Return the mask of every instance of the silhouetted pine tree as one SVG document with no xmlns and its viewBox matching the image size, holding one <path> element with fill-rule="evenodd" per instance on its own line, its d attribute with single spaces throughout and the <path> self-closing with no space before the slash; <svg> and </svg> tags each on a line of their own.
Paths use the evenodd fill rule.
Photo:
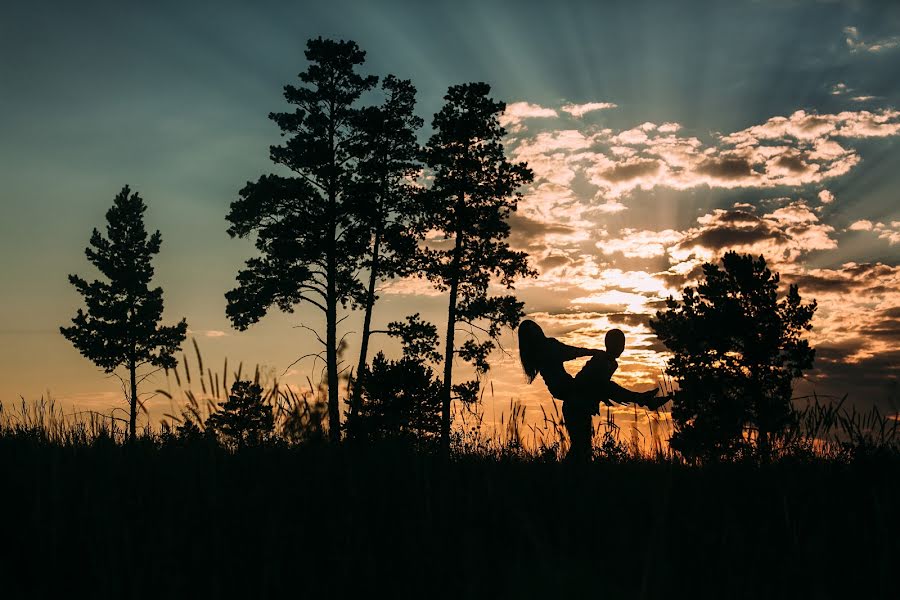
<svg viewBox="0 0 900 600">
<path fill-rule="evenodd" d="M 665 370 L 678 384 L 673 401 L 672 415 L 676 430 L 671 440 L 672 447 L 685 455 L 713 458 L 731 454 L 742 444 L 744 427 L 756 427 L 758 448 L 764 456 L 768 454 L 771 436 L 783 431 L 792 418 L 792 381 L 813 365 L 814 351 L 801 335 L 810 329 L 817 302 L 803 304 L 796 285 L 791 285 L 779 301 L 779 275 L 768 270 L 765 259 L 728 251 L 720 262 L 703 264 L 703 277 L 696 287 L 685 287 L 681 301 L 668 297 L 666 311 L 659 311 L 648 325 L 673 354 Z"/>
<path fill-rule="evenodd" d="M 478 380 L 452 385 L 453 358 L 457 355 L 473 363 L 479 375 L 488 370 L 487 357 L 503 326 L 516 327 L 523 314 L 523 304 L 512 295 L 492 296 L 488 293 L 492 280 L 511 290 L 516 277 L 537 275 L 529 268 L 526 253 L 512 251 L 505 240 L 509 234 L 508 215 L 515 210 L 521 194 L 516 190 L 533 180 L 533 174 L 524 163 L 511 163 L 506 160 L 501 140 L 505 132 L 497 120 L 506 105 L 489 98 L 490 87 L 485 82 L 450 86 L 443 107 L 434 117 L 432 124 L 434 131 L 424 150 L 425 161 L 433 174 L 433 184 L 425 196 L 428 212 L 427 227 L 442 234 L 449 249 L 428 248 L 425 252 L 424 273 L 440 291 L 449 291 L 448 316 L 444 358 L 441 441 L 445 452 L 449 446 L 451 400 L 453 396 L 465 401 L 475 400 L 478 392 Z M 457 349 L 455 334 L 459 324 L 467 325 L 472 335 Z M 481 342 L 473 332 L 477 330 L 489 338 Z"/>
<path fill-rule="evenodd" d="M 227 444 L 238 447 L 257 446 L 270 440 L 274 433 L 274 419 L 272 406 L 265 402 L 261 386 L 254 382 L 240 380 L 233 382 L 227 401 L 215 412 L 208 417 L 205 428 L 221 437 Z"/>
<path fill-rule="evenodd" d="M 364 317 L 356 380 L 351 398 L 350 415 L 351 420 L 358 408 L 362 380 L 366 375 L 366 365 L 371 329 L 372 312 L 377 297 L 375 291 L 377 282 L 414 272 L 418 240 L 422 237 L 421 218 L 421 205 L 412 180 L 422 171 L 418 158 L 420 151 L 415 135 L 424 122 L 414 114 L 416 90 L 411 82 L 388 75 L 381 84 L 386 97 L 381 106 L 367 108 L 362 111 L 360 122 L 363 157 L 359 164 L 360 181 L 355 193 L 364 222 L 368 224 L 371 244 L 364 266 L 370 271 L 364 303 Z"/>
<path fill-rule="evenodd" d="M 431 365 L 440 361 L 442 355 L 437 351 L 439 340 L 436 325 L 422 320 L 417 312 L 402 321 L 391 322 L 388 326 L 387 334 L 400 339 L 403 351 L 401 360 L 388 360 L 381 351 L 374 357 L 371 365 L 364 365 L 364 376 L 359 379 L 359 412 L 354 422 L 353 433 L 355 437 L 372 440 L 389 439 L 429 443 L 439 440 L 441 419 L 441 400 L 442 382 L 436 375 Z"/>
<path fill-rule="evenodd" d="M 114 199 L 114 203 L 107 213 L 107 238 L 94 228 L 86 255 L 88 259 L 109 281 L 96 280 L 90 283 L 76 275 L 69 275 L 69 280 L 84 298 L 88 311 L 78 310 L 71 327 L 60 327 L 61 334 L 82 354 L 110 374 L 121 366 L 128 370 L 130 382 L 129 437 L 135 437 L 138 399 L 138 369 L 146 365 L 162 368 L 175 368 L 177 361 L 174 356 L 186 336 L 187 325 L 184 318 L 175 326 L 160 326 L 163 310 L 162 288 L 158 287 L 151 290 L 148 286 L 154 274 L 151 258 L 160 251 L 161 236 L 158 230 L 148 238 L 143 219 L 146 206 L 141 198 L 126 185 Z"/>
<path fill-rule="evenodd" d="M 284 86 L 284 98 L 297 108 L 291 112 L 269 114 L 287 138 L 284 144 L 271 147 L 271 160 L 292 172 L 292 176 L 265 175 L 245 186 L 227 216 L 230 236 L 246 237 L 256 233 L 255 244 L 261 256 L 249 259 L 237 278 L 239 287 L 227 293 L 227 314 L 236 328 L 243 330 L 260 319 L 274 303 L 281 311 L 292 312 L 294 305 L 305 301 L 324 312 L 326 324 L 325 344 L 330 438 L 340 440 L 340 418 L 338 388 L 337 307 L 362 297 L 363 289 L 354 275 L 368 247 L 367 228 L 360 224 L 352 202 L 346 196 L 355 175 L 360 139 L 357 99 L 378 82 L 376 77 L 359 75 L 356 68 L 364 62 L 365 54 L 354 42 L 318 39 L 308 40 L 305 55 L 310 64 L 299 77 L 304 87 Z"/>
</svg>

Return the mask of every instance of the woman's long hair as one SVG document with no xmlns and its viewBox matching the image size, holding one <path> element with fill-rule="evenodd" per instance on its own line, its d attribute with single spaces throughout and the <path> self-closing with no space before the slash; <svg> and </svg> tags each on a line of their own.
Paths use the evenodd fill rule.
<svg viewBox="0 0 900 600">
<path fill-rule="evenodd" d="M 528 383 L 532 382 L 538 374 L 541 362 L 545 353 L 546 337 L 540 326 L 535 322 L 531 320 L 523 320 L 518 329 L 519 353 L 521 363 L 526 375 Z"/>
</svg>

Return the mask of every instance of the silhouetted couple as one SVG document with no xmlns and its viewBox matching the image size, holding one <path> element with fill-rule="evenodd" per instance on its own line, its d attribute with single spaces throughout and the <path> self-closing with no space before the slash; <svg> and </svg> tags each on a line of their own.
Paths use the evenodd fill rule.
<svg viewBox="0 0 900 600">
<path fill-rule="evenodd" d="M 645 392 L 630 391 L 610 380 L 618 365 L 616 359 L 624 352 L 625 336 L 620 329 L 612 329 L 605 336 L 606 350 L 580 348 L 567 345 L 554 338 L 546 336 L 540 326 L 532 320 L 524 320 L 519 327 L 519 351 L 522 365 L 530 384 L 539 373 L 552 396 L 563 402 L 562 412 L 570 439 L 570 448 L 566 460 L 577 461 L 590 461 L 592 457 L 592 415 L 599 414 L 600 401 L 611 406 L 613 401 L 620 403 L 633 403 L 655 410 L 667 401 L 666 397 L 655 398 L 658 388 Z M 575 377 L 567 373 L 563 365 L 566 361 L 585 356 L 592 357 Z"/>
</svg>

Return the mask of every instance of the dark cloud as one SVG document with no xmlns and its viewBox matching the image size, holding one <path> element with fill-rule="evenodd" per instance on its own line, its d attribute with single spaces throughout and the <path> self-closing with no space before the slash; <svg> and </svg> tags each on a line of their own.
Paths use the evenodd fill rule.
<svg viewBox="0 0 900 600">
<path fill-rule="evenodd" d="M 652 315 L 648 314 L 626 313 L 615 313 L 607 315 L 611 323 L 635 326 L 647 326 L 648 323 Z"/>
<path fill-rule="evenodd" d="M 574 229 L 565 225 L 559 224 L 545 223 L 525 216 L 519 213 L 511 213 L 508 220 L 512 232 L 528 237 L 534 237 L 542 235 L 555 233 L 562 234 L 568 234 L 573 233 Z"/>
<path fill-rule="evenodd" d="M 815 369 L 810 372 L 805 381 L 798 382 L 795 386 L 795 395 L 814 392 L 839 398 L 847 395 L 846 406 L 857 406 L 866 410 L 876 405 L 883 411 L 897 412 L 900 386 L 900 348 L 851 362 L 847 359 L 859 347 L 858 343 L 840 345 L 818 346 L 816 350 Z"/>
<path fill-rule="evenodd" d="M 643 160 L 641 161 L 617 165 L 611 169 L 603 172 L 601 176 L 608 181 L 613 182 L 617 182 L 626 181 L 650 174 L 654 174 L 659 171 L 660 165 L 659 161 L 649 160 Z"/>
<path fill-rule="evenodd" d="M 716 216 L 716 220 L 720 223 L 749 223 L 760 222 L 760 218 L 754 214 L 745 210 L 731 210 L 721 213 Z"/>
<path fill-rule="evenodd" d="M 518 213 L 511 213 L 508 219 L 510 226 L 509 242 L 514 248 L 527 249 L 534 252 L 545 248 L 544 236 L 552 234 L 570 234 L 574 232 L 573 228 L 560 224 L 546 223 L 530 218 Z"/>
<path fill-rule="evenodd" d="M 561 266 L 568 265 L 572 262 L 569 258 L 562 256 L 548 256 L 538 263 L 541 268 L 545 271 L 548 271 Z"/>
<path fill-rule="evenodd" d="M 767 240 L 771 240 L 781 243 L 786 241 L 785 233 L 761 223 L 754 226 L 738 228 L 718 226 L 711 227 L 702 231 L 695 236 L 681 243 L 682 247 L 700 246 L 715 250 L 720 250 L 734 246 L 745 246 Z"/>
<path fill-rule="evenodd" d="M 697 166 L 696 171 L 701 174 L 721 179 L 729 180 L 746 178 L 754 174 L 750 163 L 746 158 L 728 157 L 712 158 L 706 160 Z"/>
<path fill-rule="evenodd" d="M 658 311 L 662 310 L 666 308 L 666 300 L 653 300 L 655 301 L 650 301 L 645 304 L 650 310 Z"/>
<path fill-rule="evenodd" d="M 814 293 L 818 292 L 839 293 L 844 293 L 856 286 L 855 282 L 839 276 L 824 276 L 804 273 L 804 274 L 786 276 L 785 279 L 789 279 L 791 283 L 796 284 L 801 293 L 805 292 Z"/>
<path fill-rule="evenodd" d="M 881 311 L 875 315 L 876 323 L 865 332 L 870 336 L 892 342 L 896 342 L 896 346 L 900 349 L 900 306 L 896 306 Z"/>
<path fill-rule="evenodd" d="M 796 154 L 785 154 L 778 157 L 775 162 L 777 166 L 781 167 L 793 173 L 803 173 L 808 169 L 808 165 L 804 163 L 800 156 Z"/>
<path fill-rule="evenodd" d="M 799 124 L 800 129 L 808 132 L 830 127 L 831 123 L 828 119 L 820 116 L 810 115 L 803 119 Z"/>
</svg>

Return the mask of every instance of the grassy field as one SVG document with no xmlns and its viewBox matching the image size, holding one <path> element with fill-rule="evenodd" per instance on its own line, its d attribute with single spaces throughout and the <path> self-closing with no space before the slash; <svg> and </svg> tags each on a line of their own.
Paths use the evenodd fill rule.
<svg viewBox="0 0 900 600">
<path fill-rule="evenodd" d="M 784 454 L 769 465 L 746 461 L 700 467 L 685 465 L 671 457 L 607 453 L 589 466 L 560 463 L 554 453 L 461 444 L 451 461 L 401 445 L 276 444 L 233 451 L 205 441 L 190 443 L 148 432 L 133 444 L 115 442 L 98 423 L 67 427 L 29 424 L 6 415 L 0 438 L 3 528 L 2 597 L 72 596 L 146 598 L 243 596 L 253 598 L 335 596 L 497 597 L 754 598 L 896 598 L 896 567 L 900 554 L 900 459 L 886 446 L 853 452 Z"/>
</svg>

